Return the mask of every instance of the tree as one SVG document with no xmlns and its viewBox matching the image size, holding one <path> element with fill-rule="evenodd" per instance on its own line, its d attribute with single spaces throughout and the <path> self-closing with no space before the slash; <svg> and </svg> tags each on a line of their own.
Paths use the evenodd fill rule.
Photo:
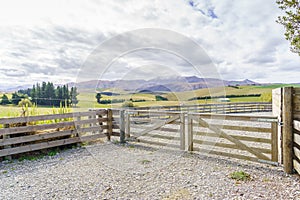
<svg viewBox="0 0 300 200">
<path fill-rule="evenodd" d="M 16 92 L 12 94 L 12 100 L 11 100 L 13 104 L 18 105 L 19 101 L 21 101 L 21 96 Z"/>
<path fill-rule="evenodd" d="M 277 22 L 281 24 L 285 27 L 285 37 L 289 42 L 290 40 L 291 47 L 291 51 L 298 54 L 300 57 L 300 1 L 298 0 L 277 0 L 276 2 L 279 6 L 279 8 L 286 12 L 284 16 L 279 16 Z"/>
<path fill-rule="evenodd" d="M 2 105 L 5 105 L 10 103 L 8 98 L 6 94 L 3 94 L 1 102 Z"/>
<path fill-rule="evenodd" d="M 102 99 L 101 93 L 97 93 L 96 95 L 97 103 L 99 103 L 100 105 L 101 101 L 101 97 Z"/>
<path fill-rule="evenodd" d="M 76 108 L 76 104 L 78 104 L 77 94 L 78 95 L 80 94 L 77 92 L 77 88 L 75 87 L 71 87 L 70 95 L 71 103 L 73 106 L 74 104 Z"/>
</svg>

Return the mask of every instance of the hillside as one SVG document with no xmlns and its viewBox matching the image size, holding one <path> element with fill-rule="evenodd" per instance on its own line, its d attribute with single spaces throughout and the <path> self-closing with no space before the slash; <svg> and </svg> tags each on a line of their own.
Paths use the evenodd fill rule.
<svg viewBox="0 0 300 200">
<path fill-rule="evenodd" d="M 178 92 L 191 91 L 200 89 L 205 88 L 210 88 L 226 86 L 235 86 L 258 85 L 262 85 L 247 79 L 242 81 L 228 81 L 219 79 L 211 78 L 200 78 L 196 76 L 191 76 L 189 77 L 175 77 L 163 78 L 159 77 L 154 79 L 146 80 L 111 80 L 113 81 L 105 80 L 94 80 L 82 82 L 76 84 L 79 90 L 83 91 L 87 91 L 87 90 L 91 91 L 97 88 L 100 90 L 111 88 L 116 88 L 128 91 L 132 91 L 137 92 L 142 90 L 146 90 L 154 92 L 165 91 L 170 92 L 168 91 Z"/>
</svg>

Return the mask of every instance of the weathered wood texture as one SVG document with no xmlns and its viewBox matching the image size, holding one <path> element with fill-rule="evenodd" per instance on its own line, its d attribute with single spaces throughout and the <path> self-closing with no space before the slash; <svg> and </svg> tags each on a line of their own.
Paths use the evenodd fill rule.
<svg viewBox="0 0 300 200">
<path fill-rule="evenodd" d="M 151 111 L 151 113 L 156 110 L 159 111 L 179 111 L 186 112 L 207 113 L 241 113 L 262 112 L 271 112 L 272 110 L 272 105 L 271 103 L 259 102 L 249 102 L 245 103 L 231 103 L 209 104 L 190 105 L 174 106 L 166 106 L 160 107 L 160 106 L 132 108 L 129 109 L 132 110 L 138 110 Z"/>
<path fill-rule="evenodd" d="M 24 117 L 10 118 L 4 118 L 0 119 L 0 124 L 3 124 L 3 128 L 0 128 L 0 157 L 33 151 L 70 144 L 72 144 L 96 140 L 107 136 L 104 130 L 109 128 L 109 127 L 108 118 L 103 116 L 107 115 L 108 111 L 103 109 L 99 110 L 84 112 L 50 115 L 45 115 Z M 115 128 L 112 124 L 110 128 Z"/>
<path fill-rule="evenodd" d="M 300 166 L 299 168 L 300 155 L 299 151 L 300 147 L 300 135 L 299 137 L 300 131 L 300 88 L 284 87 L 284 88 L 273 90 L 273 112 L 278 118 L 281 123 L 282 127 L 278 129 L 279 134 L 280 138 L 278 138 L 279 147 L 283 147 L 281 151 L 278 152 L 282 154 L 282 159 L 284 167 L 284 171 L 289 174 L 293 173 L 295 169 L 300 175 Z"/>
<path fill-rule="evenodd" d="M 243 116 L 231 115 L 209 114 L 197 114 L 188 114 L 188 124 L 189 128 L 188 132 L 189 150 L 199 150 L 210 154 L 214 154 L 254 161 L 264 161 L 272 163 L 276 163 L 278 161 L 277 122 L 277 118 L 268 116 Z M 268 125 L 268 127 L 260 127 L 262 126 L 259 124 Z M 256 146 L 252 146 L 254 142 Z"/>
</svg>

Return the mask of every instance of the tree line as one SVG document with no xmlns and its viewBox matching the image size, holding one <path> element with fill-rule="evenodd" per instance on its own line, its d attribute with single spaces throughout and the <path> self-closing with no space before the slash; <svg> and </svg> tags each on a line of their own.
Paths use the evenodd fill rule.
<svg viewBox="0 0 300 200">
<path fill-rule="evenodd" d="M 23 99 L 30 99 L 33 103 L 37 105 L 60 106 L 69 106 L 78 104 L 78 100 L 77 97 L 79 93 L 78 94 L 77 89 L 78 88 L 74 87 L 69 88 L 69 86 L 67 85 L 56 86 L 56 88 L 52 82 L 44 82 L 40 83 L 42 84 L 38 83 L 31 88 L 19 90 L 16 92 L 12 94 L 12 98 L 9 101 L 8 97 L 3 95 L 1 103 L 6 104 L 11 103 L 17 105 Z"/>
</svg>

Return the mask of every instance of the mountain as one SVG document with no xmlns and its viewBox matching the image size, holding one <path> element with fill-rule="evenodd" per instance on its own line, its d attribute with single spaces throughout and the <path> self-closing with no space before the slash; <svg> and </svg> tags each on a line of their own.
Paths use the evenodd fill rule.
<svg viewBox="0 0 300 200">
<path fill-rule="evenodd" d="M 209 88 L 223 86 L 232 86 L 255 85 L 261 85 L 255 82 L 248 79 L 241 81 L 227 81 L 219 79 L 213 78 L 200 78 L 196 76 L 182 77 L 178 77 L 169 77 L 165 78 L 159 77 L 154 79 L 146 80 L 115 80 L 111 81 L 107 80 L 93 80 L 79 83 L 75 84 L 79 90 L 91 90 L 95 91 L 96 88 L 107 89 L 115 88 L 130 91 L 136 91 L 134 92 L 143 91 L 162 92 L 166 92 L 175 91 L 173 92 L 189 91 L 204 88 Z"/>
</svg>

